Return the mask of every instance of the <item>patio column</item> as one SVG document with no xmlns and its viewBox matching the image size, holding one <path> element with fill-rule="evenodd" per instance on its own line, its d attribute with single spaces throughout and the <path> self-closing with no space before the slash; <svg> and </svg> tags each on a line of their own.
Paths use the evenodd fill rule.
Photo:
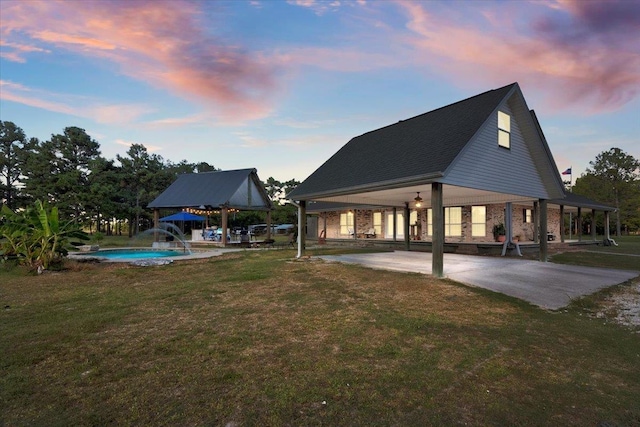
<svg viewBox="0 0 640 427">
<path fill-rule="evenodd" d="M 540 218 L 540 262 L 547 262 L 548 254 L 547 226 L 547 200 L 541 198 L 539 202 Z"/>
<path fill-rule="evenodd" d="M 297 245 L 298 249 L 297 258 L 301 258 L 304 254 L 305 250 L 305 240 L 306 234 L 305 230 L 306 214 L 306 201 L 299 201 L 298 210 L 298 238 Z M 355 214 L 354 216 L 354 224 L 355 222 Z"/>
<path fill-rule="evenodd" d="M 443 268 L 444 238 L 444 220 L 443 197 L 443 185 L 440 183 L 432 183 L 431 197 L 433 226 L 432 247 L 432 275 L 439 278 L 443 278 L 444 276 Z"/>
<path fill-rule="evenodd" d="M 576 223 L 577 229 L 578 241 L 582 241 L 582 222 L 581 211 L 581 207 L 578 207 L 577 214 Z"/>
<path fill-rule="evenodd" d="M 392 212 L 393 214 L 393 240 L 394 242 L 397 241 L 397 209 L 398 208 L 394 207 Z"/>
<path fill-rule="evenodd" d="M 597 240 L 596 239 L 596 210 L 592 208 L 591 230 L 591 236 L 593 241 Z"/>
<path fill-rule="evenodd" d="M 533 213 L 532 211 L 534 228 L 533 233 L 533 239 L 534 243 L 538 243 L 539 239 L 539 205 L 537 201 L 534 201 L 533 204 Z"/>
<path fill-rule="evenodd" d="M 512 202 L 507 202 L 505 210 L 505 222 L 506 232 L 505 241 L 503 244 L 501 256 L 505 256 L 507 251 L 510 247 L 515 247 L 516 252 L 519 256 L 523 256 L 520 250 L 519 243 L 513 242 L 512 219 L 513 215 L 513 211 Z"/>
<path fill-rule="evenodd" d="M 565 235 L 564 216 L 564 205 L 560 205 L 560 240 L 563 244 L 565 240 L 564 233 Z"/>
<path fill-rule="evenodd" d="M 604 239 L 607 240 L 611 239 L 610 238 L 610 214 L 609 210 L 604 212 L 605 216 L 604 224 L 605 228 L 605 235 Z"/>
<path fill-rule="evenodd" d="M 154 208 L 153 216 L 154 220 L 154 235 L 153 233 L 154 238 L 154 242 L 158 242 L 159 240 L 159 231 L 158 233 L 159 225 L 159 210 L 158 208 Z"/>
<path fill-rule="evenodd" d="M 271 239 L 271 224 L 272 220 L 271 215 L 271 210 L 267 211 L 266 221 L 267 229 L 266 239 Z"/>
<path fill-rule="evenodd" d="M 409 233 L 410 229 L 409 217 L 410 219 L 409 203 L 405 201 L 404 214 L 404 222 L 403 220 L 404 235 L 405 249 L 406 251 L 410 251 L 410 237 Z"/>
<path fill-rule="evenodd" d="M 324 238 L 326 241 L 327 235 L 327 213 L 325 212 L 322 217 L 323 219 L 323 226 Z"/>
<path fill-rule="evenodd" d="M 354 209 L 353 212 L 353 237 L 355 241 L 357 238 L 357 209 Z"/>
<path fill-rule="evenodd" d="M 227 238 L 228 222 L 228 210 L 227 206 L 223 206 L 221 209 L 221 221 L 222 233 L 221 240 L 224 247 L 226 247 L 228 242 Z"/>
</svg>

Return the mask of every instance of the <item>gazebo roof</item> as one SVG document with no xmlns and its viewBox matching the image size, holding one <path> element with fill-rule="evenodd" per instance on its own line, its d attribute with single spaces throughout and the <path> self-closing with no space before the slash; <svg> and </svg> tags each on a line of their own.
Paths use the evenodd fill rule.
<svg viewBox="0 0 640 427">
<path fill-rule="evenodd" d="M 242 210 L 271 210 L 273 206 L 257 174 L 256 168 L 210 172 L 180 175 L 167 189 L 147 206 L 151 208 L 184 208 L 188 207 L 195 208 L 203 207 L 208 208 L 219 208 L 224 207 Z"/>
</svg>

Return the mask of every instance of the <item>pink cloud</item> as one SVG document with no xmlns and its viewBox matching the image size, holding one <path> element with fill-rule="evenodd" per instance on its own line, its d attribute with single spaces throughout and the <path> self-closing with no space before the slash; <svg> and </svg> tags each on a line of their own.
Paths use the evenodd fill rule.
<svg viewBox="0 0 640 427">
<path fill-rule="evenodd" d="M 507 3 L 499 3 L 499 10 L 482 11 L 485 20 L 459 22 L 446 16 L 442 11 L 432 12 L 427 11 L 430 4 L 406 1 L 397 2 L 407 15 L 409 35 L 399 36 L 418 51 L 416 57 L 423 58 L 424 65 L 436 67 L 460 81 L 484 81 L 494 85 L 506 84 L 514 81 L 541 89 L 549 106 L 555 109 L 569 108 L 590 113 L 616 110 L 636 98 L 640 92 L 640 29 L 633 18 L 640 8 L 622 4 L 624 11 L 609 11 L 611 19 L 626 24 L 626 32 L 622 33 L 613 30 L 615 23 L 602 24 L 594 17 L 600 12 L 590 7 L 597 2 L 579 2 L 566 0 L 553 5 L 561 24 L 545 15 L 538 22 L 525 16 L 534 12 L 531 7 L 518 9 Z M 614 1 L 606 5 L 615 7 Z"/>
<path fill-rule="evenodd" d="M 213 37 L 205 31 L 199 3 L 182 1 L 117 1 L 101 2 L 33 1 L 15 2 L 2 9 L 3 17 L 2 32 L 3 38 L 28 38 L 50 46 L 118 63 L 122 73 L 191 100 L 197 100 L 226 121 L 253 119 L 265 117 L 271 110 L 270 101 L 276 86 L 273 75 L 275 70 L 259 57 L 230 43 Z"/>
<path fill-rule="evenodd" d="M 67 95 L 32 89 L 6 80 L 0 80 L 0 99 L 17 103 L 53 112 L 91 119 L 99 123 L 114 124 L 124 124 L 129 123 L 144 115 L 155 111 L 151 107 L 139 104 L 103 104 L 85 97 Z"/>
<path fill-rule="evenodd" d="M 26 62 L 23 54 L 34 52 L 47 53 L 51 53 L 48 50 L 41 48 L 35 46 L 17 43 L 10 43 L 0 39 L 0 48 L 3 48 L 0 52 L 0 57 L 4 58 L 10 61 L 22 63 Z M 7 48 L 11 50 L 7 52 Z"/>
</svg>

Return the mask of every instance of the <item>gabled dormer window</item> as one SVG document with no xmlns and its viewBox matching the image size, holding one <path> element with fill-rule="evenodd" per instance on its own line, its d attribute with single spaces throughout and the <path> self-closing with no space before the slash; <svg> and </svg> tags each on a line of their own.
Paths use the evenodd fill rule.
<svg viewBox="0 0 640 427">
<path fill-rule="evenodd" d="M 510 116 L 502 111 L 498 111 L 498 145 L 505 148 L 510 149 Z"/>
</svg>

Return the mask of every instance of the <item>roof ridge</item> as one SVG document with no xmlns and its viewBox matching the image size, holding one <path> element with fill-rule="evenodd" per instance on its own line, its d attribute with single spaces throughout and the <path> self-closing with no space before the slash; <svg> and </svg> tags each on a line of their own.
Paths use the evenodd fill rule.
<svg viewBox="0 0 640 427">
<path fill-rule="evenodd" d="M 509 88 L 509 91 L 513 86 L 518 85 L 517 81 L 510 84 L 499 88 L 489 90 L 472 96 L 462 100 L 457 101 L 452 103 L 408 118 L 399 120 L 398 122 L 392 123 L 373 130 L 368 131 L 362 134 L 352 138 L 353 139 L 357 138 L 361 136 L 387 128 L 401 123 L 419 118 L 424 116 L 453 106 L 459 104 L 464 103 L 488 94 L 499 91 Z"/>
</svg>

